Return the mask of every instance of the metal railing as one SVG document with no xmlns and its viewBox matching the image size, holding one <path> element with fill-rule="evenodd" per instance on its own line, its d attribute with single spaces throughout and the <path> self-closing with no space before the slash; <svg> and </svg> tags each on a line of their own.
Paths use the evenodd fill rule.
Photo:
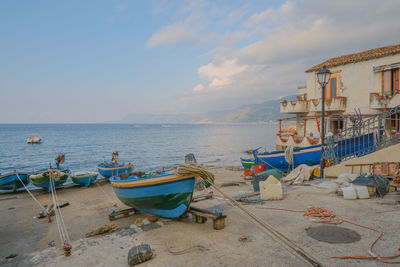
<svg viewBox="0 0 400 267">
<path fill-rule="evenodd" d="M 353 118 L 353 126 L 347 128 L 334 135 L 336 163 L 339 163 L 355 157 L 360 157 L 400 142 L 400 105 L 396 107 L 364 120 L 356 117 Z"/>
</svg>

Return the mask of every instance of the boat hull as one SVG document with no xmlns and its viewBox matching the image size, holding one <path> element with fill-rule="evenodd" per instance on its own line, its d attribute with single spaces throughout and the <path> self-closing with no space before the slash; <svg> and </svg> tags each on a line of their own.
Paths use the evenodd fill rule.
<svg viewBox="0 0 400 267">
<path fill-rule="evenodd" d="M 252 159 L 246 159 L 240 158 L 242 166 L 244 166 L 242 167 L 246 169 L 250 169 L 254 166 L 254 162 L 256 162 Z"/>
<path fill-rule="evenodd" d="M 26 186 L 29 182 L 29 178 L 28 180 L 29 175 L 26 173 L 18 173 L 14 172 L 12 173 L 11 173 L 0 176 L 0 189 L 15 190 L 21 187 L 23 187 L 23 185 L 21 182 L 22 181 Z M 20 179 L 18 179 L 17 175 L 18 175 Z"/>
<path fill-rule="evenodd" d="M 168 218 L 175 218 L 179 217 L 185 213 L 189 207 L 192 199 L 195 181 L 195 178 L 187 178 L 177 177 L 171 174 L 172 175 L 163 175 L 156 177 L 148 177 L 143 179 L 131 180 L 116 180 L 114 176 L 110 180 L 117 197 L 126 205 L 147 213 L 158 216 Z"/>
<path fill-rule="evenodd" d="M 372 153 L 376 150 L 375 143 L 377 138 L 371 133 L 357 137 L 344 139 L 335 142 L 334 153 L 339 158 L 338 163 L 340 163 L 340 159 L 356 155 L 357 157 Z M 266 170 L 271 169 L 277 169 L 284 172 L 292 169 L 291 168 L 285 158 L 285 151 L 274 151 L 276 152 L 254 153 L 255 160 L 255 164 L 265 164 Z M 311 166 L 320 164 L 322 154 L 321 149 L 321 145 L 316 145 L 303 148 L 297 148 L 293 149 L 294 169 L 300 165 L 305 164 Z M 382 136 L 377 139 L 381 140 Z M 383 134 L 382 130 L 380 134 Z"/>
<path fill-rule="evenodd" d="M 123 165 L 125 164 L 117 164 L 119 165 L 111 164 L 105 164 L 103 163 L 98 165 L 98 172 L 103 176 L 107 178 L 109 178 L 113 176 L 117 176 L 121 174 L 129 173 L 133 171 L 133 165 L 129 164 Z"/>
<path fill-rule="evenodd" d="M 72 181 L 76 184 L 82 185 L 83 186 L 88 187 L 92 184 L 94 180 L 96 180 L 98 175 L 96 174 L 87 173 L 87 174 L 80 175 L 76 175 L 72 174 L 71 177 Z"/>
<path fill-rule="evenodd" d="M 29 176 L 29 178 L 33 185 L 40 187 L 50 192 L 50 177 L 48 171 L 50 169 L 45 169 L 33 173 L 33 174 Z M 63 170 L 61 171 L 60 171 L 60 175 L 56 175 L 54 182 L 54 186 L 56 187 L 61 185 L 66 182 L 69 176 L 69 170 Z M 54 171 L 59 171 L 58 169 L 51 169 Z"/>
</svg>

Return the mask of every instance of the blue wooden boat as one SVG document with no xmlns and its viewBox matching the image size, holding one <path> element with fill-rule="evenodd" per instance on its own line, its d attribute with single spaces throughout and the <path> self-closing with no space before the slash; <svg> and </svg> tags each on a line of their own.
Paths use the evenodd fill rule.
<svg viewBox="0 0 400 267">
<path fill-rule="evenodd" d="M 131 164 L 115 163 L 112 162 L 108 163 L 102 163 L 98 165 L 98 172 L 103 176 L 107 178 L 110 178 L 111 176 L 115 176 L 132 172 L 134 170 L 134 166 Z"/>
<path fill-rule="evenodd" d="M 71 174 L 71 178 L 74 183 L 85 186 L 86 187 L 90 186 L 90 185 L 93 181 L 97 179 L 98 173 L 94 172 L 77 172 Z"/>
<path fill-rule="evenodd" d="M 66 182 L 68 178 L 70 173 L 70 169 L 64 169 L 51 168 L 47 169 L 43 169 L 32 173 L 29 177 L 29 178 L 33 185 L 38 186 L 36 187 L 41 187 L 50 192 L 50 173 L 51 171 L 54 175 L 54 186 L 56 187 Z"/>
<path fill-rule="evenodd" d="M 29 182 L 28 176 L 29 177 L 28 173 L 17 172 L 13 172 L 11 173 L 5 174 L 0 176 L 0 189 L 4 189 L 16 191 L 18 188 L 23 187 L 23 183 L 26 186 Z M 18 179 L 18 175 L 19 177 L 21 179 Z"/>
<path fill-rule="evenodd" d="M 285 151 L 279 151 L 258 153 L 256 150 L 254 153 L 255 163 L 256 165 L 265 164 L 266 170 L 274 168 L 284 172 L 303 164 L 309 165 L 311 166 L 320 164 L 322 154 L 320 145 L 311 146 L 302 148 L 293 148 L 293 156 L 294 162 L 293 166 L 289 166 L 289 164 L 285 158 Z M 381 130 L 381 134 L 378 138 L 374 136 L 374 132 L 356 137 L 352 137 L 336 141 L 334 145 L 334 152 L 338 159 L 339 164 L 341 159 L 354 155 L 359 157 L 376 151 L 376 143 L 383 139 L 382 138 L 383 130 Z"/>
<path fill-rule="evenodd" d="M 126 178 L 122 178 L 118 176 L 114 176 L 110 178 L 111 184 L 118 198 L 125 204 L 143 212 L 166 218 L 177 218 L 184 214 L 188 209 L 192 200 L 195 181 L 195 177 L 180 177 L 170 172 L 154 175 L 156 174 L 147 174 L 140 177 L 133 175 Z"/>
<path fill-rule="evenodd" d="M 122 174 L 131 173 L 134 169 L 134 168 L 133 164 L 130 164 L 118 163 L 119 152 L 117 151 L 116 151 L 112 153 L 111 161 L 109 162 L 104 162 L 100 164 L 97 166 L 98 170 L 99 173 L 103 176 L 107 178 L 109 178 L 112 176 L 117 176 Z"/>
</svg>

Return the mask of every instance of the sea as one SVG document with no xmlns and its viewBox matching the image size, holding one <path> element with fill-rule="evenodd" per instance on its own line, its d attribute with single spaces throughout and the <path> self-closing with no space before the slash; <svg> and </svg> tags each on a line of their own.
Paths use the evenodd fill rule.
<svg viewBox="0 0 400 267">
<path fill-rule="evenodd" d="M 130 163 L 134 164 L 137 170 L 150 171 L 168 169 L 183 163 L 186 154 L 193 153 L 199 164 L 227 166 L 240 166 L 240 157 L 253 157 L 245 153 L 245 150 L 263 147 L 262 151 L 270 151 L 275 149 L 275 138 L 278 128 L 278 124 L 0 124 L 0 173 L 5 174 L 12 171 L 29 172 L 55 165 L 55 159 L 58 154 L 65 154 L 65 162 L 63 166 L 69 168 L 72 172 L 79 171 L 97 171 L 96 166 L 105 161 L 110 161 L 112 152 L 119 151 L 119 162 Z M 27 138 L 31 135 L 40 135 L 42 139 L 42 144 L 27 144 Z"/>
</svg>

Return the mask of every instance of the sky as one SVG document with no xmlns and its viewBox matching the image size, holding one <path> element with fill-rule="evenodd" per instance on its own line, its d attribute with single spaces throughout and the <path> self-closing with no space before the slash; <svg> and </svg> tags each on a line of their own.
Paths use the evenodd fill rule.
<svg viewBox="0 0 400 267">
<path fill-rule="evenodd" d="M 208 112 L 232 108 L 245 104 L 258 103 L 297 93 L 297 87 L 305 84 L 305 70 L 329 58 L 392 44 L 400 44 L 400 0 L 323 1 L 319 0 L 255 1 L 220 0 L 128 1 L 79 0 L 61 1 L 1 0 L 0 5 L 0 123 L 97 123 L 120 120 L 128 114 L 171 114 Z"/>
</svg>

